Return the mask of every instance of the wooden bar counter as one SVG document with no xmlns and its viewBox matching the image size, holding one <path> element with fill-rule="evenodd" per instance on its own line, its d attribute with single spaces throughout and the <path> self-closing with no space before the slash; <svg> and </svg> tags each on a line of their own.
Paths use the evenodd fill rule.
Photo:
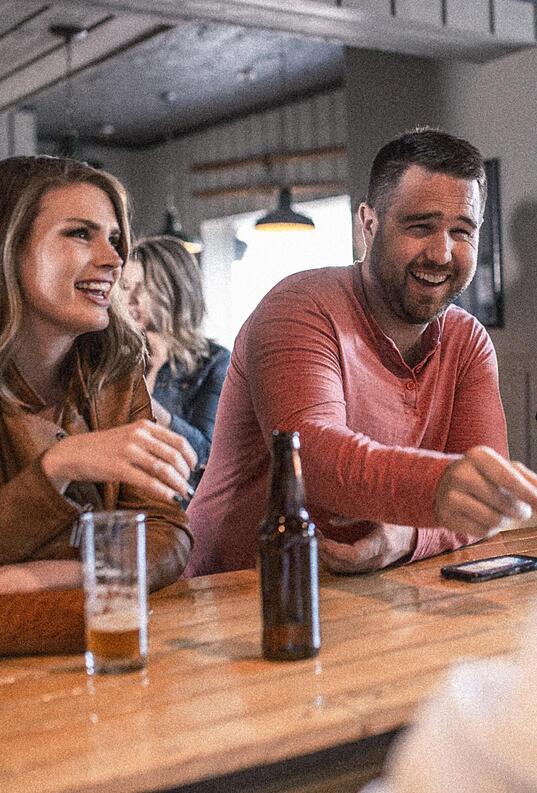
<svg viewBox="0 0 537 793">
<path fill-rule="evenodd" d="M 150 659 L 145 672 L 87 678 L 81 656 L 0 658 L 0 792 L 5 793 L 66 793 L 70 791 L 122 793 L 133 791 L 283 791 L 353 791 L 376 771 L 395 732 L 410 721 L 414 710 L 446 667 L 461 657 L 487 657 L 512 651 L 517 630 L 537 596 L 537 572 L 476 584 L 442 580 L 438 571 L 443 564 L 511 552 L 537 553 L 537 529 L 527 528 L 505 533 L 479 545 L 404 567 L 361 576 L 323 576 L 321 587 L 322 650 L 316 659 L 285 663 L 266 662 L 260 658 L 260 612 L 256 572 L 244 571 L 179 582 L 151 598 Z"/>
</svg>

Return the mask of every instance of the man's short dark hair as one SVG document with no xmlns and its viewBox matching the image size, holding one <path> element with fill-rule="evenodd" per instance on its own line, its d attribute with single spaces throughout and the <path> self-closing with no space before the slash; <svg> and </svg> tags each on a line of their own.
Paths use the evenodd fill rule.
<svg viewBox="0 0 537 793">
<path fill-rule="evenodd" d="M 483 213 L 487 194 L 487 183 L 483 157 L 476 147 L 465 140 L 436 129 L 425 127 L 408 132 L 384 145 L 376 155 L 371 170 L 366 202 L 380 214 L 387 209 L 392 191 L 396 188 L 404 172 L 412 165 L 416 165 L 434 173 L 442 173 L 457 178 L 477 181 L 481 199 L 481 213 Z"/>
</svg>

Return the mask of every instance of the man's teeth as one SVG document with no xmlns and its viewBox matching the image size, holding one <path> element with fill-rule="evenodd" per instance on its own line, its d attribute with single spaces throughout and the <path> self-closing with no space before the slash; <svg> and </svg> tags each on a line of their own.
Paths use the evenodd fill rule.
<svg viewBox="0 0 537 793">
<path fill-rule="evenodd" d="M 412 274 L 417 278 L 425 281 L 432 284 L 439 284 L 444 283 L 447 279 L 449 275 L 443 274 L 435 274 L 421 271 L 417 271 Z"/>
</svg>

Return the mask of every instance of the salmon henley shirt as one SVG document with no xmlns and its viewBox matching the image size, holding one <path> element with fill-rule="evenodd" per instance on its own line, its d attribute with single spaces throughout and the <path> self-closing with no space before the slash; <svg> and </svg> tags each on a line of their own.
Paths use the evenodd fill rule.
<svg viewBox="0 0 537 793">
<path fill-rule="evenodd" d="M 325 536 L 348 543 L 363 535 L 365 522 L 382 522 L 417 527 L 417 543 L 411 561 L 474 542 L 476 538 L 462 532 L 453 532 L 435 525 L 434 502 L 437 485 L 447 466 L 470 447 L 484 444 L 508 456 L 506 422 L 499 392 L 496 355 L 488 333 L 472 315 L 451 305 L 442 316 L 429 324 L 422 337 L 422 358 L 414 368 L 406 364 L 392 340 L 383 333 L 368 310 L 359 265 L 305 271 L 286 278 L 268 293 L 245 323 L 237 337 L 217 413 L 215 432 L 208 465 L 188 511 L 195 544 L 184 575 L 193 576 L 256 566 L 258 527 L 266 508 L 272 429 L 300 432 L 301 455 L 308 511 Z"/>
</svg>

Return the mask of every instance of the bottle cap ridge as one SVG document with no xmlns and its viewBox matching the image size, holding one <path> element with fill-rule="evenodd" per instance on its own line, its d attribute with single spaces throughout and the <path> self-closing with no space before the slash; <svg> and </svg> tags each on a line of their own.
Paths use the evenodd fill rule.
<svg viewBox="0 0 537 793">
<path fill-rule="evenodd" d="M 300 435 L 298 431 L 286 431 L 275 429 L 272 432 L 272 436 L 273 444 L 283 444 L 290 443 L 291 447 L 296 449 L 300 449 Z"/>
</svg>

